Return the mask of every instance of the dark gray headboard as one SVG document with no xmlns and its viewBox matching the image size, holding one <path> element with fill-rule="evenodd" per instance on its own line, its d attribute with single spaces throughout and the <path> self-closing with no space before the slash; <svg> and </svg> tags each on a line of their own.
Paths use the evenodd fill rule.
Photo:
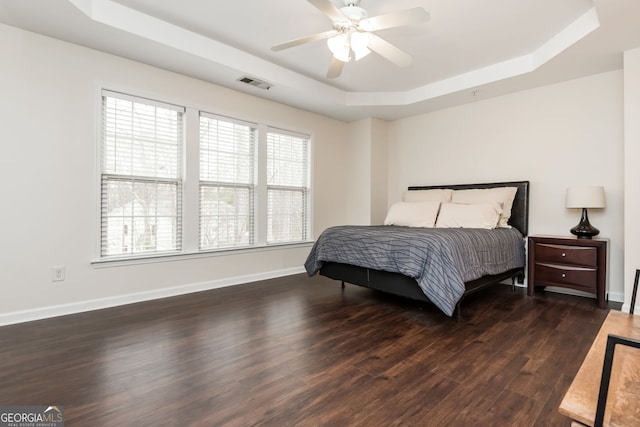
<svg viewBox="0 0 640 427">
<path fill-rule="evenodd" d="M 510 225 L 516 228 L 526 237 L 528 233 L 529 199 L 529 181 L 517 181 L 515 182 L 487 183 L 483 184 L 469 184 L 447 185 L 421 186 L 411 186 L 407 188 L 410 190 L 445 189 L 477 189 L 501 187 L 517 187 L 518 189 L 515 197 L 509 222 Z"/>
</svg>

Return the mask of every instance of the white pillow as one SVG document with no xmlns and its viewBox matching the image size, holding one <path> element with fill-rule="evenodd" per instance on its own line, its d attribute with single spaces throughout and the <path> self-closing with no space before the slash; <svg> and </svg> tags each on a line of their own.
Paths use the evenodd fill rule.
<svg viewBox="0 0 640 427">
<path fill-rule="evenodd" d="M 499 203 L 502 208 L 502 213 L 497 227 L 510 228 L 508 221 L 511 215 L 511 211 L 514 199 L 517 191 L 517 187 L 494 187 L 496 188 L 482 189 L 454 190 L 452 200 L 453 203 L 473 204 L 488 203 Z"/>
<path fill-rule="evenodd" d="M 384 225 L 393 225 L 415 227 L 426 227 L 433 228 L 437 217 L 440 204 L 438 201 L 433 201 L 429 202 L 398 202 L 392 205 L 384 221 Z"/>
<path fill-rule="evenodd" d="M 448 189 L 432 189 L 430 190 L 408 190 L 403 193 L 403 202 L 421 202 L 432 201 L 447 202 L 451 202 L 451 198 L 454 190 Z"/>
<path fill-rule="evenodd" d="M 502 209 L 496 203 L 469 204 L 442 203 L 436 223 L 436 228 L 476 228 L 493 229 L 497 226 Z"/>
</svg>

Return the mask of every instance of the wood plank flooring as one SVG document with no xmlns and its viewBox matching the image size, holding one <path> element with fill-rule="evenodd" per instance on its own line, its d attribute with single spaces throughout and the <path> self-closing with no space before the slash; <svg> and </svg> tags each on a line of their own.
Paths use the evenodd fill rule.
<svg viewBox="0 0 640 427">
<path fill-rule="evenodd" d="M 558 413 L 558 406 L 608 311 L 596 308 L 594 300 L 549 293 L 527 297 L 524 288 L 512 292 L 509 286 L 496 286 L 467 298 L 463 306 L 463 319 L 448 318 L 432 305 L 393 297 L 351 285 L 342 290 L 339 283 L 322 277 L 295 276 L 0 328 L 0 405 L 63 405 L 66 426 L 188 426 L 568 426 L 570 421 Z"/>
</svg>

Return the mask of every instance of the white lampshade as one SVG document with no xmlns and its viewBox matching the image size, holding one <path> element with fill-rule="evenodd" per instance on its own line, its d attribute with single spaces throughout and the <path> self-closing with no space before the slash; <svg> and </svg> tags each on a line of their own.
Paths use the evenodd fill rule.
<svg viewBox="0 0 640 427">
<path fill-rule="evenodd" d="M 604 187 L 600 186 L 575 186 L 567 188 L 566 199 L 566 208 L 603 208 L 606 206 L 605 199 Z"/>
</svg>

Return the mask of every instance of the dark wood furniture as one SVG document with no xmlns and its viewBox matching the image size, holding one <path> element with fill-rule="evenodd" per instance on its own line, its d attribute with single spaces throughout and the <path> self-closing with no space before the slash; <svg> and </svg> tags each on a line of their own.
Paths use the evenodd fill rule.
<svg viewBox="0 0 640 427">
<path fill-rule="evenodd" d="M 528 269 L 528 295 L 532 297 L 536 288 L 550 286 L 568 288 L 594 294 L 599 308 L 606 308 L 606 299 L 605 295 L 606 287 L 607 239 L 580 239 L 569 237 L 530 236 L 528 248 L 529 252 Z"/>
<path fill-rule="evenodd" d="M 401 274 L 382 271 L 334 262 L 325 262 L 320 271 L 321 275 L 341 281 L 343 286 L 345 282 L 421 301 L 429 301 L 418 285 L 415 279 Z M 456 190 L 492 188 L 501 187 L 517 187 L 517 191 L 512 208 L 509 224 L 518 229 L 525 237 L 528 231 L 529 191 L 529 181 L 495 183 L 451 185 L 421 186 L 411 186 L 407 190 L 452 189 Z M 497 275 L 487 276 L 465 283 L 466 290 L 456 309 L 457 316 L 461 317 L 461 302 L 465 296 L 508 279 L 512 280 L 514 286 L 516 280 L 520 283 L 524 282 L 525 267 L 507 271 Z"/>
</svg>

